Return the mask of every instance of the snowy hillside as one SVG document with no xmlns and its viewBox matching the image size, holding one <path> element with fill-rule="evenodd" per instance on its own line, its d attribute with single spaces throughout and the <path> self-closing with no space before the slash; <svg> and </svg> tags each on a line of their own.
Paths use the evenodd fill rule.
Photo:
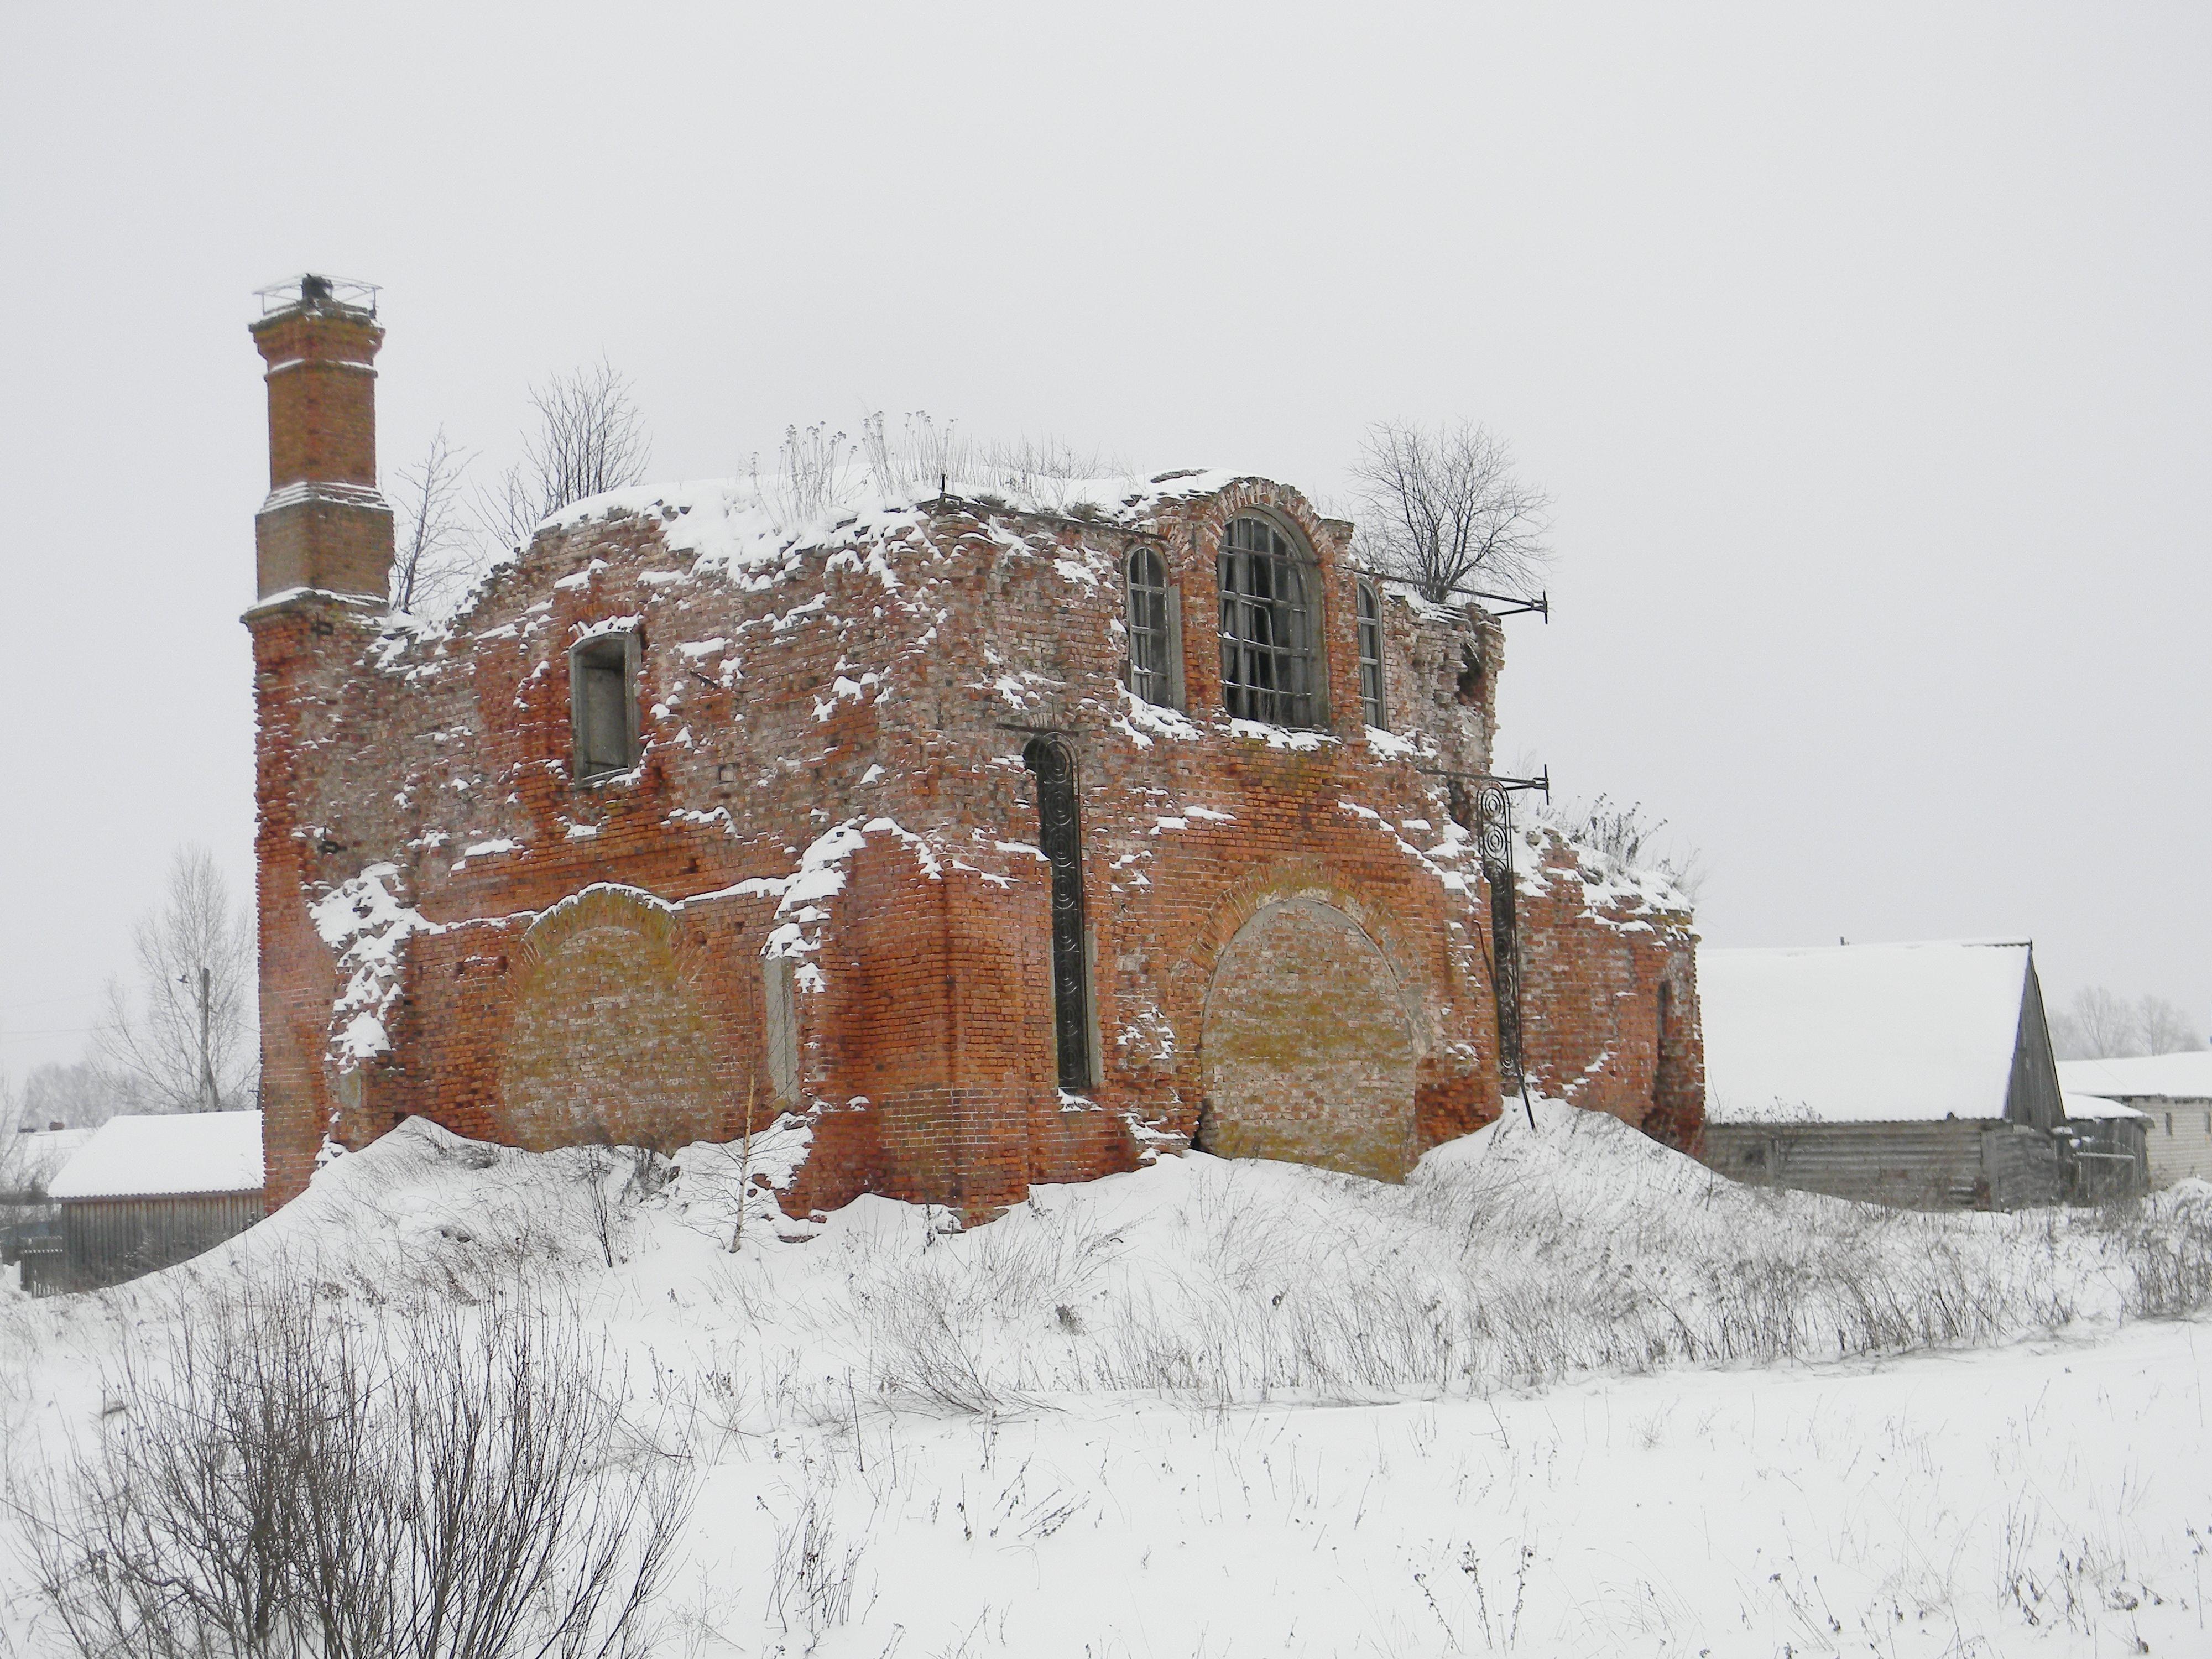
<svg viewBox="0 0 2212 1659">
<path fill-rule="evenodd" d="M 1993 1654 L 2211 1651 L 2201 1583 L 2212 1504 L 2198 1318 L 2212 1291 L 2212 1191 L 2192 1182 L 2130 1214 L 1916 1215 L 1735 1186 L 1607 1119 L 1540 1102 L 1534 1133 L 1516 1115 L 1430 1155 L 1403 1188 L 1296 1167 L 1187 1157 L 1079 1188 L 1044 1188 L 1000 1222 L 963 1234 L 944 1213 L 867 1198 L 817 1225 L 785 1221 L 765 1194 L 798 1148 L 786 1129 L 739 1149 L 692 1146 L 667 1170 L 589 1149 L 538 1156 L 477 1146 L 418 1122 L 324 1170 L 306 1197 L 222 1252 L 118 1291 L 0 1309 L 0 1425 L 21 1494 L 27 1471 L 129 1432 L 142 1380 L 177 1364 L 181 1333 L 233 1330 L 244 1285 L 304 1285 L 330 1330 L 397 1334 L 519 1308 L 573 1346 L 605 1340 L 628 1446 L 694 1484 L 647 1652 L 866 1656 L 1528 1654 Z M 59 1635 L 20 1537 L 7 1547 L 0 1651 L 45 1652 Z"/>
</svg>

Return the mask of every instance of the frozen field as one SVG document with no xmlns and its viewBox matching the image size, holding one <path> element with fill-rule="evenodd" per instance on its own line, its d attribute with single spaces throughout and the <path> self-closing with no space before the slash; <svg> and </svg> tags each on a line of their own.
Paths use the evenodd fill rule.
<svg viewBox="0 0 2212 1659">
<path fill-rule="evenodd" d="M 0 1419 L 19 1505 L 42 1513 L 35 1471 L 113 1443 L 191 1330 L 204 1345 L 234 1330 L 246 1286 L 312 1286 L 313 1318 L 404 1346 L 429 1317 L 506 1308 L 592 1347 L 623 1420 L 605 1461 L 677 1470 L 694 1503 L 653 1609 L 653 1654 L 887 1656 L 1677 1655 L 2212 1653 L 2203 1594 L 2212 1502 L 2203 1366 L 2212 1361 L 2212 1191 L 2191 1185 L 2129 1214 L 1927 1217 L 1737 1188 L 1608 1121 L 1540 1103 L 1535 1133 L 1516 1117 L 1431 1155 L 1403 1188 L 1287 1166 L 1185 1158 L 1083 1188 L 1046 1188 L 1001 1222 L 962 1234 L 939 1212 L 866 1199 L 818 1228 L 782 1222 L 759 1192 L 800 1149 L 787 1130 L 737 1149 L 687 1148 L 672 1180 L 620 1154 L 498 1152 L 415 1124 L 325 1170 L 307 1198 L 217 1255 L 117 1292 L 0 1307 Z M 67 1651 L 21 1530 L 7 1541 L 0 1652 Z"/>
</svg>

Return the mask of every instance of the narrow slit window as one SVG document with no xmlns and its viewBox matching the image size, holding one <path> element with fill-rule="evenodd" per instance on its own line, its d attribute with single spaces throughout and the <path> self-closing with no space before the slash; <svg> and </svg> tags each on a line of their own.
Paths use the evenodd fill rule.
<svg viewBox="0 0 2212 1659">
<path fill-rule="evenodd" d="M 1173 694 L 1170 598 L 1164 560 L 1152 549 L 1140 547 L 1129 554 L 1127 564 L 1129 689 L 1134 696 L 1155 705 L 1173 706 L 1179 701 Z"/>
<path fill-rule="evenodd" d="M 1224 530 L 1218 556 L 1221 673 L 1224 708 L 1232 716 L 1293 726 L 1312 726 L 1321 720 L 1320 672 L 1316 650 L 1316 596 L 1318 586 L 1312 564 L 1288 536 L 1265 520 L 1250 517 L 1231 520 Z"/>
<path fill-rule="evenodd" d="M 1378 592 L 1370 583 L 1358 583 L 1358 639 L 1360 690 L 1364 723 L 1370 727 L 1387 728 L 1383 684 L 1382 621 Z"/>
<path fill-rule="evenodd" d="M 1040 850 L 1044 854 L 1050 872 L 1051 959 L 1058 1079 L 1061 1088 L 1081 1092 L 1095 1083 L 1091 1026 L 1090 961 L 1081 871 L 1081 841 L 1077 772 L 1073 756 L 1061 739 L 1048 734 L 1033 738 L 1024 750 L 1024 763 L 1036 775 L 1040 819 Z"/>
<path fill-rule="evenodd" d="M 570 653 L 574 775 L 582 781 L 630 770 L 637 763 L 636 672 L 638 648 L 635 632 L 600 634 L 577 644 Z"/>
</svg>

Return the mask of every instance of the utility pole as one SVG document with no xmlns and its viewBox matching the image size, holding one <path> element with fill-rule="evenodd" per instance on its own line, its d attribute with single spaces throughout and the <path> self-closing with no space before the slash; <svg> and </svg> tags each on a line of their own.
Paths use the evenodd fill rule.
<svg viewBox="0 0 2212 1659">
<path fill-rule="evenodd" d="M 207 965 L 201 965 L 198 979 L 199 1008 L 199 1042 L 204 1110 L 212 1111 L 219 1109 L 220 1100 L 213 1067 L 210 1037 L 210 1030 L 211 970 Z"/>
</svg>

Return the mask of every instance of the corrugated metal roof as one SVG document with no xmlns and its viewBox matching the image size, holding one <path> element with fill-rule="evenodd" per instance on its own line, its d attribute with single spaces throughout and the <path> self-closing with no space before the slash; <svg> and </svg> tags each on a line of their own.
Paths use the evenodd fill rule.
<svg viewBox="0 0 2212 1659">
<path fill-rule="evenodd" d="M 48 1186 L 49 1195 L 58 1200 L 240 1193 L 258 1190 L 264 1184 L 261 1112 L 252 1110 L 115 1117 L 99 1128 Z"/>
<path fill-rule="evenodd" d="M 1697 975 L 1705 1048 L 1708 1118 L 1713 1122 L 1882 1122 L 2001 1119 L 2004 1115 L 2031 954 L 2027 940 L 1936 942 L 1774 949 L 1699 949 Z"/>
<path fill-rule="evenodd" d="M 2144 1057 L 2060 1061 L 2057 1067 L 2063 1086 L 2067 1091 L 2114 1098 L 2212 1099 L 2212 1050 L 2198 1050 Z"/>
</svg>

